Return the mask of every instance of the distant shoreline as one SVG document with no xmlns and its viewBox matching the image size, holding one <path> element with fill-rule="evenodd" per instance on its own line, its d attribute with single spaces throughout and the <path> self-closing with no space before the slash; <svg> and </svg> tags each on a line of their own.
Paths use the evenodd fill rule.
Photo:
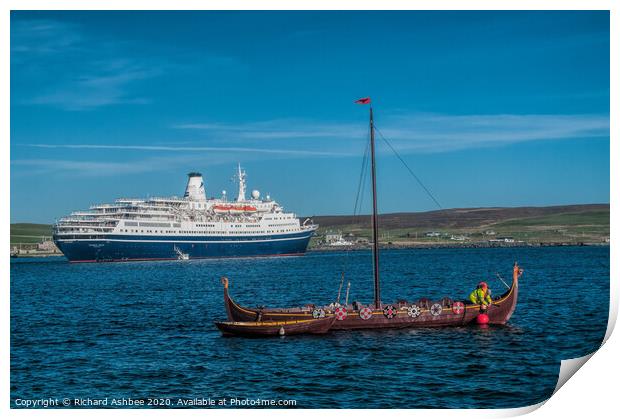
<svg viewBox="0 0 620 419">
<path fill-rule="evenodd" d="M 380 250 L 437 249 L 472 249 L 495 248 L 527 248 L 568 247 L 610 247 L 609 243 L 543 243 L 537 244 L 527 243 L 494 245 L 474 244 L 470 244 L 461 245 L 453 244 L 417 245 L 399 246 L 389 245 L 381 246 Z M 341 246 L 337 247 L 324 247 L 308 249 L 306 254 L 319 253 L 341 252 L 350 251 L 358 252 L 365 251 L 370 251 L 371 247 L 350 247 Z M 65 257 L 61 254 L 55 253 L 33 254 L 24 254 L 10 257 L 13 259 L 44 258 L 55 257 Z M 222 258 L 219 260 L 227 260 L 236 258 Z M 197 261 L 203 259 L 193 259 Z M 214 260 L 219 258 L 212 258 Z"/>
<path fill-rule="evenodd" d="M 52 253 L 31 253 L 15 254 L 11 254 L 10 258 L 14 259 L 25 258 L 37 258 L 58 257 L 63 257 L 65 256 L 61 253 L 56 252 Z"/>
<path fill-rule="evenodd" d="M 543 247 L 609 247 L 610 243 L 602 243 L 582 242 L 578 243 L 564 242 L 556 242 L 552 243 L 509 243 L 495 244 L 479 243 L 457 244 L 440 243 L 434 244 L 400 245 L 384 245 L 380 245 L 380 250 L 418 249 L 453 249 L 476 248 L 515 248 L 534 247 L 538 248 Z M 316 252 L 360 251 L 371 250 L 371 246 L 321 246 L 308 249 L 307 253 Z"/>
</svg>

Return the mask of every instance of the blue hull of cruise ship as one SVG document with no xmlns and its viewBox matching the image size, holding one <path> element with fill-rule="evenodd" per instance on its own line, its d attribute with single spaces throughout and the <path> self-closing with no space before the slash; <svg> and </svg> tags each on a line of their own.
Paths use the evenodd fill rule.
<svg viewBox="0 0 620 419">
<path fill-rule="evenodd" d="M 147 260 L 169 260 L 178 258 L 177 248 L 180 252 L 189 255 L 189 259 L 198 258 L 218 258 L 272 256 L 299 255 L 304 254 L 306 250 L 313 231 L 306 231 L 301 233 L 273 236 L 217 237 L 208 236 L 202 237 L 166 237 L 115 235 L 111 235 L 105 238 L 89 240 L 65 240 L 55 237 L 54 241 L 58 247 L 71 262 L 103 262 Z"/>
</svg>

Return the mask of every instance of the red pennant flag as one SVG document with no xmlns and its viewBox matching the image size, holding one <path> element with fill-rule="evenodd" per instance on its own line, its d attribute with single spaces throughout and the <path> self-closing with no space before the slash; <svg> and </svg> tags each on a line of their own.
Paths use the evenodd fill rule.
<svg viewBox="0 0 620 419">
<path fill-rule="evenodd" d="M 370 104 L 371 102 L 371 101 L 370 97 L 364 97 L 366 98 L 362 98 L 355 101 L 354 103 L 359 104 Z"/>
</svg>

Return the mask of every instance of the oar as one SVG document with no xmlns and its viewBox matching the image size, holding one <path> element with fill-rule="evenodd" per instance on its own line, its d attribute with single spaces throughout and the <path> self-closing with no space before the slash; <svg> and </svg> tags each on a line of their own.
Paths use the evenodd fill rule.
<svg viewBox="0 0 620 419">
<path fill-rule="evenodd" d="M 503 279 L 500 274 L 496 272 L 496 274 L 498 278 L 509 290 L 510 288 L 510 287 Z M 492 301 L 489 305 L 492 305 L 498 307 L 501 305 Z"/>
<path fill-rule="evenodd" d="M 498 272 L 496 272 L 496 274 L 498 278 L 509 290 L 510 288 L 510 286 L 506 283 Z"/>
<path fill-rule="evenodd" d="M 341 304 L 340 303 L 341 292 L 344 280 L 344 272 L 342 272 L 341 276 L 341 280 L 338 293 L 337 300 L 337 304 Z"/>
</svg>

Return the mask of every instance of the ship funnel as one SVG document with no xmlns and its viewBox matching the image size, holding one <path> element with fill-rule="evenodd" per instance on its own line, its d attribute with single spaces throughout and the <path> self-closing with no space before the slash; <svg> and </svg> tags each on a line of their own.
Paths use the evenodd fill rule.
<svg viewBox="0 0 620 419">
<path fill-rule="evenodd" d="M 188 180 L 185 192 L 184 197 L 196 201 L 202 201 L 206 200 L 205 189 L 202 174 L 197 172 L 192 172 L 188 174 Z"/>
</svg>

